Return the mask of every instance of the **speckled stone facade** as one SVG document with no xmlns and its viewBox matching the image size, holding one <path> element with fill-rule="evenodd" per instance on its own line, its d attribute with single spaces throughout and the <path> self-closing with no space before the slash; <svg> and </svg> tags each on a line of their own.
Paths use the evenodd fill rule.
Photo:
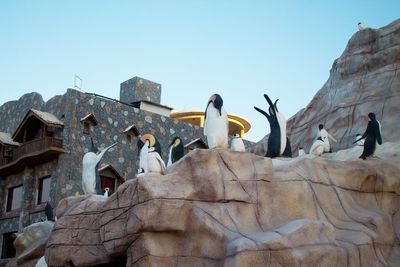
<svg viewBox="0 0 400 267">
<path fill-rule="evenodd" d="M 120 89 L 120 99 L 122 102 L 131 103 L 144 100 L 159 104 L 161 103 L 161 84 L 155 83 L 151 81 L 138 77 L 133 78 L 121 83 Z"/>
<path fill-rule="evenodd" d="M 130 144 L 124 130 L 134 123 L 141 134 L 150 133 L 156 137 L 162 146 L 162 152 L 161 156 L 167 163 L 168 145 L 175 136 L 180 136 L 185 144 L 199 137 L 205 140 L 202 128 L 150 112 L 143 111 L 120 102 L 85 93 L 69 88 L 64 95 L 54 97 L 45 103 L 38 93 L 26 94 L 17 101 L 8 102 L 0 107 L 0 121 L 5 123 L 0 123 L 0 131 L 7 132 L 12 135 L 30 108 L 33 108 L 51 113 L 64 123 L 64 128 L 60 134 L 63 141 L 63 148 L 68 152 L 62 154 L 55 160 L 30 168 L 26 168 L 22 171 L 5 177 L 0 177 L 0 246 L 3 233 L 18 231 L 23 227 L 40 220 L 45 217 L 43 205 L 37 205 L 39 183 L 39 179 L 47 176 L 51 176 L 50 202 L 54 208 L 60 200 L 65 197 L 83 193 L 81 186 L 82 157 L 91 147 L 90 136 L 97 147 L 103 148 L 113 143 L 117 143 L 116 149 L 111 150 L 103 157 L 101 164 L 111 164 L 125 180 L 135 178 L 138 162 L 137 138 L 133 138 Z M 23 184 L 23 204 L 20 210 L 6 212 L 6 207 L 8 188 Z M 84 134 L 81 119 L 91 113 L 96 117 L 98 124 L 90 128 L 90 134 Z M 149 92 L 151 101 L 160 101 L 161 85 L 159 89 Z M 121 95 L 128 94 L 123 82 L 121 86 Z M 126 82 L 138 82 L 136 77 Z M 147 81 L 143 81 L 144 87 L 148 86 Z M 125 97 L 121 97 L 122 102 Z"/>
</svg>

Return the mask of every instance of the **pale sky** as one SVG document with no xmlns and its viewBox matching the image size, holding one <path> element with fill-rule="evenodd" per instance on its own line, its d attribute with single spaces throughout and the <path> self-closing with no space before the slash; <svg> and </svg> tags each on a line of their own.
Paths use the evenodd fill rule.
<svg viewBox="0 0 400 267">
<path fill-rule="evenodd" d="M 357 30 L 357 24 L 360 20 L 366 27 L 381 28 L 400 17 L 400 1 L 199 1 L 34 1 L 0 0 L 0 105 L 8 101 L 17 99 L 26 93 L 39 92 L 46 101 L 53 96 L 66 93 L 67 88 L 73 88 L 74 73 L 83 78 L 83 91 L 95 93 L 118 99 L 120 83 L 135 76 L 139 76 L 162 84 L 161 103 L 177 110 L 188 109 L 204 109 L 210 96 L 217 92 L 223 97 L 226 110 L 231 113 L 245 117 L 251 122 L 252 128 L 244 138 L 258 142 L 269 130 L 268 121 L 252 107 L 268 108 L 262 94 L 267 93 L 274 100 L 279 97 L 278 107 L 288 119 L 308 103 L 329 77 L 329 72 L 334 60 L 340 56 L 350 38 Z"/>
</svg>

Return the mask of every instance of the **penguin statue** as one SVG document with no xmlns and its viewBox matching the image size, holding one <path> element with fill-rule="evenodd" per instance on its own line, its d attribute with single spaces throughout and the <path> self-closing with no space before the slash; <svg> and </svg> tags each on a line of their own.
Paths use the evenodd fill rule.
<svg viewBox="0 0 400 267">
<path fill-rule="evenodd" d="M 245 152 L 246 151 L 245 148 L 242 138 L 238 135 L 240 134 L 235 134 L 232 139 L 231 141 L 231 145 L 230 149 L 233 151 Z"/>
<path fill-rule="evenodd" d="M 140 173 L 142 177 L 143 176 L 147 173 L 148 173 L 148 156 L 150 144 L 150 135 L 148 140 L 147 137 L 145 137 L 143 138 L 144 144 L 140 150 L 139 155 L 139 165 L 138 176 Z M 153 143 L 155 142 L 153 141 L 152 141 Z"/>
<path fill-rule="evenodd" d="M 364 160 L 368 157 L 373 155 L 375 151 L 377 142 L 380 146 L 382 143 L 381 130 L 381 126 L 379 121 L 376 118 L 375 114 L 371 112 L 371 113 L 368 114 L 369 120 L 366 131 L 365 132 L 359 139 L 354 142 L 355 143 L 363 139 L 365 139 L 363 148 L 363 152 L 360 156 L 359 158 Z"/>
<path fill-rule="evenodd" d="M 210 98 L 206 108 L 205 114 L 204 129 L 204 135 L 206 136 L 209 149 L 216 148 L 228 148 L 228 117 L 226 112 L 223 106 L 223 100 L 219 94 L 213 94 Z"/>
<path fill-rule="evenodd" d="M 184 147 L 182 141 L 180 137 L 175 137 L 169 146 L 169 154 L 168 158 L 167 167 L 168 167 L 180 159 L 184 156 Z"/>
<path fill-rule="evenodd" d="M 108 187 L 106 187 L 104 188 L 104 192 L 103 196 L 108 197 L 112 194 L 112 190 Z"/>
<path fill-rule="evenodd" d="M 318 137 L 314 142 L 311 147 L 310 150 L 310 154 L 312 154 L 316 156 L 321 156 L 324 152 L 324 142 L 322 138 L 323 137 Z"/>
<path fill-rule="evenodd" d="M 331 134 L 330 135 L 326 129 L 325 129 L 323 124 L 319 124 L 318 128 L 317 138 L 320 137 L 321 137 L 324 142 L 324 153 L 331 153 L 332 151 L 329 139 L 336 143 L 337 141 Z"/>
<path fill-rule="evenodd" d="M 269 114 L 262 110 L 257 107 L 254 107 L 257 111 L 264 115 L 269 121 L 271 131 L 268 140 L 268 148 L 265 156 L 267 157 L 274 158 L 280 156 L 288 157 L 292 157 L 290 142 L 286 135 L 286 120 L 284 116 L 278 110 L 276 106 L 278 99 L 273 103 L 266 93 L 264 96 L 269 105 Z"/>
<path fill-rule="evenodd" d="M 47 221 L 54 221 L 53 209 L 50 203 L 48 202 L 47 201 L 45 208 L 45 213 Z"/>
<path fill-rule="evenodd" d="M 159 154 L 155 149 L 154 147 L 150 147 L 149 149 L 148 158 L 148 172 L 151 173 L 155 173 L 164 174 L 166 167 L 164 162 Z"/>
<path fill-rule="evenodd" d="M 306 154 L 303 148 L 301 147 L 299 147 L 298 156 L 302 156 Z"/>
<path fill-rule="evenodd" d="M 98 166 L 102 158 L 106 152 L 118 143 L 115 143 L 103 149 L 100 153 L 96 153 L 93 151 L 88 152 L 83 156 L 82 165 L 82 187 L 84 194 L 102 194 L 100 179 L 98 172 Z M 93 145 L 92 148 L 93 150 Z"/>
</svg>

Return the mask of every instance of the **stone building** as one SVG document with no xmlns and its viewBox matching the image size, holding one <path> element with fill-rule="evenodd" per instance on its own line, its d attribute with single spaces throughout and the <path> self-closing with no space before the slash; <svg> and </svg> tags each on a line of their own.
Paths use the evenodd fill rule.
<svg viewBox="0 0 400 267">
<path fill-rule="evenodd" d="M 117 142 L 117 146 L 103 157 L 99 171 L 103 188 L 107 186 L 114 192 L 121 183 L 134 178 L 138 167 L 138 152 L 136 143 L 138 134 L 152 133 L 162 145 L 162 157 L 166 162 L 168 146 L 174 136 L 180 136 L 185 144 L 196 147 L 204 145 L 203 130 L 197 125 L 171 118 L 170 113 L 172 109 L 161 104 L 161 85 L 139 77 L 135 77 L 121 84 L 119 100 L 70 89 L 63 95 L 56 96 L 45 102 L 39 94 L 35 93 L 26 94 L 17 101 L 10 101 L 0 107 L 0 246 L 1 252 L 0 267 L 15 253 L 11 245 L 17 233 L 24 227 L 45 218 L 44 208 L 47 201 L 55 208 L 60 200 L 68 196 L 82 194 L 81 183 L 82 157 L 91 147 L 92 141 L 100 149 Z"/>
</svg>

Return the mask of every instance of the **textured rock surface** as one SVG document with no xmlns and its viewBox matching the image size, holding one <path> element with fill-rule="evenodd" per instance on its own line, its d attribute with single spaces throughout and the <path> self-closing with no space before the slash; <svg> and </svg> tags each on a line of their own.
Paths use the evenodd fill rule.
<svg viewBox="0 0 400 267">
<path fill-rule="evenodd" d="M 377 153 L 382 159 L 359 160 L 355 157 L 345 160 L 346 153 L 336 157 L 343 160 L 334 160 L 322 157 L 314 158 L 308 155 L 293 159 L 270 159 L 247 153 L 233 152 L 225 150 L 195 150 L 168 169 L 166 175 L 151 175 L 125 182 L 110 198 L 99 196 L 70 197 L 62 200 L 57 209 L 58 220 L 46 248 L 46 260 L 51 265 L 60 266 L 72 263 L 76 266 L 88 266 L 102 264 L 131 266 L 400 266 L 400 186 L 399 151 L 400 145 L 396 143 L 380 147 Z"/>
<path fill-rule="evenodd" d="M 296 156 L 300 145 L 308 152 L 316 135 L 318 126 L 321 122 L 338 141 L 333 147 L 334 151 L 350 147 L 357 133 L 364 133 L 368 122 L 367 113 L 372 112 L 377 114 L 377 119 L 381 121 L 383 138 L 384 142 L 392 142 L 399 141 L 400 119 L 400 20 L 397 20 L 387 26 L 379 29 L 373 29 L 369 28 L 355 33 L 349 41 L 345 50 L 340 58 L 336 59 L 330 71 L 330 77 L 306 107 L 288 120 L 287 132 L 292 144 L 292 150 Z M 259 155 L 264 155 L 267 148 L 267 138 L 265 138 L 249 150 Z"/>
<path fill-rule="evenodd" d="M 44 255 L 46 244 L 54 225 L 54 223 L 50 221 L 43 222 L 35 223 L 23 229 L 23 233 L 19 234 L 14 242 L 14 246 L 16 250 L 16 257 L 11 260 L 6 266 L 8 267 L 17 266 L 35 266 L 36 262 Z"/>
</svg>

